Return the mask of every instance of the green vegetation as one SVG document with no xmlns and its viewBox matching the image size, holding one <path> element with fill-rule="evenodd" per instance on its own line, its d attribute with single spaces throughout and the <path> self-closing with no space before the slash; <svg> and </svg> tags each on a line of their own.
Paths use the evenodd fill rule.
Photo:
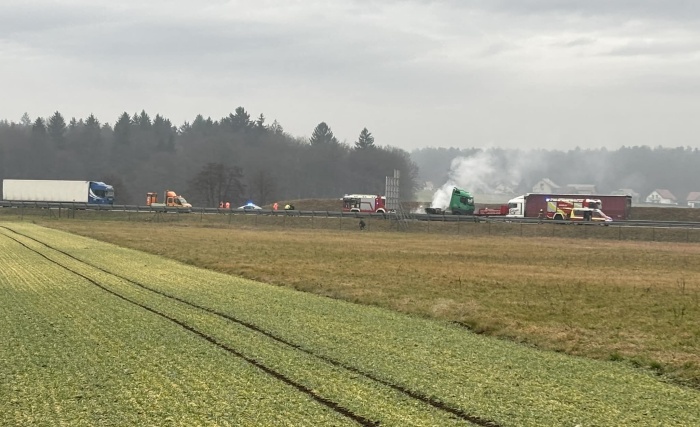
<svg viewBox="0 0 700 427">
<path fill-rule="evenodd" d="M 431 234 L 377 232 L 395 222 L 379 220 L 369 222 L 370 232 L 359 235 L 355 220 L 331 218 L 278 218 L 262 216 L 227 216 L 232 225 L 226 225 L 226 216 L 207 215 L 201 223 L 197 215 L 170 215 L 174 222 L 140 223 L 73 221 L 46 221 L 47 225 L 171 258 L 200 267 L 327 296 L 463 324 L 478 332 L 527 343 L 546 349 L 603 360 L 623 360 L 691 385 L 700 386 L 700 327 L 696 320 L 700 314 L 699 246 L 694 244 L 601 240 L 590 237 L 619 232 L 610 227 L 526 226 L 522 238 L 516 224 L 461 224 L 430 224 Z M 623 230 L 640 241 L 650 235 L 685 231 L 672 229 L 664 230 Z"/>
<path fill-rule="evenodd" d="M 577 425 L 697 425 L 700 421 L 700 392 L 664 382 L 651 373 L 620 363 L 572 357 L 477 335 L 455 324 L 313 295 L 189 266 L 161 257 L 24 223 L 4 223 L 0 229 L 0 316 L 5 322 L 0 339 L 9 345 L 0 347 L 0 425 L 374 425 Z M 279 268 L 292 286 L 342 294 L 343 285 L 360 301 L 367 295 L 378 305 L 390 305 L 391 294 L 406 286 L 423 307 L 434 306 L 429 295 L 457 291 L 486 282 L 499 293 L 505 288 L 491 278 L 504 264 L 484 268 L 490 258 L 502 258 L 496 243 L 470 262 L 459 253 L 425 243 L 420 256 L 410 248 L 417 237 L 398 234 L 357 235 L 316 232 L 278 232 L 67 221 L 51 224 L 160 252 L 222 270 L 242 269 L 273 278 Z M 454 272 L 440 267 L 467 264 L 474 274 L 449 290 L 444 281 L 424 281 Z M 671 246 L 655 245 L 630 254 L 631 260 L 650 249 L 661 253 L 659 272 L 683 262 Z M 390 260 L 342 259 L 354 250 L 377 257 L 397 252 L 405 262 L 381 273 Z M 533 286 L 539 260 L 526 275 Z M 394 239 L 399 249 L 387 249 L 387 239 Z M 391 273 L 395 278 L 390 286 L 384 281 Z M 644 270 L 642 259 L 631 268 Z M 345 277 L 335 275 L 344 264 Z M 660 300 L 670 292 L 655 292 Z M 547 250 L 544 239 L 536 245 Z M 666 288 L 658 276 L 659 290 Z M 218 250 L 218 262 L 210 256 Z"/>
</svg>

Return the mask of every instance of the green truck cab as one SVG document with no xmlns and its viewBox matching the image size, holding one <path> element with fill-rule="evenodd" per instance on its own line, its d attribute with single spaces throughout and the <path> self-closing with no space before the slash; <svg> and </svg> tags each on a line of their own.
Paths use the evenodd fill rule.
<svg viewBox="0 0 700 427">
<path fill-rule="evenodd" d="M 475 210 L 474 198 L 469 192 L 456 187 L 454 187 L 451 194 L 449 205 L 446 209 L 434 207 L 425 208 L 426 213 L 431 214 L 437 214 L 442 215 L 442 214 L 465 215 L 473 215 Z"/>
</svg>

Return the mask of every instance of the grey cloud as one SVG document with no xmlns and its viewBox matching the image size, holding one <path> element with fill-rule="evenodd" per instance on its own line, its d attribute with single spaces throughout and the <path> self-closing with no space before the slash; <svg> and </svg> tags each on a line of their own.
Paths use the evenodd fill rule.
<svg viewBox="0 0 700 427">
<path fill-rule="evenodd" d="M 634 41 L 626 43 L 624 46 L 608 50 L 605 55 L 616 56 L 659 56 L 664 57 L 682 55 L 690 55 L 700 53 L 700 42 L 695 41 L 691 42 L 684 41 L 678 42 L 664 42 L 648 41 Z"/>
<path fill-rule="evenodd" d="M 653 0 L 595 0 L 577 1 L 559 0 L 477 0 L 464 2 L 456 1 L 452 4 L 470 8 L 475 8 L 501 14 L 525 15 L 564 16 L 578 15 L 588 17 L 616 15 L 625 19 L 659 19 L 693 21 L 700 19 L 700 3 L 694 1 L 676 0 L 657 1 Z"/>
<path fill-rule="evenodd" d="M 566 41 L 555 43 L 554 45 L 565 47 L 571 47 L 588 46 L 596 43 L 595 39 L 587 37 L 581 37 Z"/>
<path fill-rule="evenodd" d="M 254 100 L 267 116 L 272 109 L 293 108 L 294 124 L 275 112 L 285 129 L 310 128 L 323 119 L 331 124 L 340 138 L 352 139 L 363 125 L 390 139 L 383 142 L 421 147 L 427 140 L 476 145 L 555 145 L 563 140 L 585 146 L 584 131 L 610 135 L 648 135 L 662 97 L 667 110 L 684 107 L 693 102 L 683 90 L 697 93 L 699 31 L 691 22 L 698 19 L 697 7 L 690 3 L 640 1 L 451 1 L 275 1 L 201 2 L 181 0 L 139 3 L 135 1 L 31 2 L 7 0 L 0 5 L 0 43 L 21 46 L 31 54 L 32 60 L 9 61 L 0 49 L 0 61 L 22 85 L 21 78 L 31 66 L 62 67 L 74 73 L 54 76 L 73 90 L 52 89 L 57 95 L 48 99 L 42 89 L 21 99 L 41 105 L 60 99 L 92 106 L 96 99 L 78 90 L 87 81 L 113 103 L 142 104 L 144 97 L 172 100 L 167 107 L 179 117 L 192 117 L 197 113 L 217 115 L 216 109 L 229 108 L 230 99 Z M 0 117 L 20 117 L 26 106 L 0 105 Z M 608 109 L 625 113 L 618 122 L 597 111 Z M 104 110 L 118 109 L 101 120 L 110 120 L 129 105 L 107 105 Z M 406 129 L 419 119 L 426 123 L 418 129 Z M 125 89 L 110 97 L 111 86 Z M 189 101 L 197 96 L 201 101 L 196 105 Z M 639 130 L 620 129 L 635 125 Z"/>
</svg>

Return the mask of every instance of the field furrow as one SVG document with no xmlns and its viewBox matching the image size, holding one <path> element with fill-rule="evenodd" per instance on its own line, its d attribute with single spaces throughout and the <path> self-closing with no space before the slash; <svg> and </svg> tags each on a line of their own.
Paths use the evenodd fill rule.
<svg viewBox="0 0 700 427">
<path fill-rule="evenodd" d="M 211 347 L 224 349 L 256 368 L 256 362 L 367 420 L 376 420 L 385 425 L 445 425 L 473 421 L 487 425 L 561 425 L 561 420 L 585 425 L 637 425 L 692 425 L 700 421 L 700 406 L 698 391 L 663 383 L 653 376 L 618 364 L 599 362 L 539 351 L 475 335 L 457 326 L 314 296 L 205 271 L 153 256 L 34 226 L 13 224 L 11 229 L 20 234 L 14 236 L 29 248 L 71 271 L 85 287 L 93 280 L 92 292 L 97 292 L 102 303 L 116 299 L 153 320 L 157 330 L 179 330 L 195 340 L 205 338 Z M 123 298 L 109 297 L 109 291 Z"/>
<path fill-rule="evenodd" d="M 471 418 L 455 410 L 447 410 L 442 405 L 430 404 L 386 383 L 366 376 L 332 361 L 318 357 L 310 351 L 302 351 L 297 347 L 232 319 L 203 309 L 185 301 L 154 292 L 132 282 L 66 255 L 54 249 L 44 256 L 78 274 L 93 281 L 95 285 L 149 311 L 159 315 L 246 360 L 270 370 L 297 384 L 328 401 L 335 402 L 353 413 L 366 414 L 363 419 L 381 418 L 383 422 L 398 425 L 409 419 L 415 425 L 450 425 L 454 423 L 464 424 Z M 43 244 L 29 240 L 26 245 L 41 253 Z M 480 421 L 476 416 L 470 419 Z"/>
<path fill-rule="evenodd" d="M 129 303 L 110 296 L 75 274 L 63 278 L 65 270 L 47 261 L 35 258 L 32 252 L 0 236 L 2 252 L 20 253 L 25 261 L 18 265 L 3 256 L 3 273 L 0 288 L 13 298 L 2 300 L 0 318 L 8 320 L 0 331 L 0 338 L 5 345 L 0 348 L 2 364 L 0 388 L 0 425 L 184 425 L 358 425 L 354 421 L 326 408 L 239 358 L 233 358 L 181 328 L 173 328 L 170 322 Z M 34 292 L 12 291 L 24 281 L 34 282 Z M 53 273 L 59 281 L 40 281 L 38 271 Z M 44 288 L 44 298 L 41 302 L 32 296 Z M 54 286 L 61 287 L 61 292 L 54 292 Z"/>
</svg>

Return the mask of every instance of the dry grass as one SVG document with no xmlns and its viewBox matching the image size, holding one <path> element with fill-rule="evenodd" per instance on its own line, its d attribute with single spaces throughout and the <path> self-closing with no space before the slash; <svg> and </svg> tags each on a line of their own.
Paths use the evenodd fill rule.
<svg viewBox="0 0 700 427">
<path fill-rule="evenodd" d="M 639 242 L 568 238 L 459 235 L 369 232 L 338 230 L 265 230 L 242 226 L 200 226 L 184 223 L 138 223 L 78 221 L 47 221 L 45 225 L 180 260 L 190 264 L 323 295 L 465 324 L 475 331 L 571 354 L 601 359 L 623 360 L 664 373 L 680 381 L 700 386 L 700 245 L 684 243 Z"/>
</svg>

